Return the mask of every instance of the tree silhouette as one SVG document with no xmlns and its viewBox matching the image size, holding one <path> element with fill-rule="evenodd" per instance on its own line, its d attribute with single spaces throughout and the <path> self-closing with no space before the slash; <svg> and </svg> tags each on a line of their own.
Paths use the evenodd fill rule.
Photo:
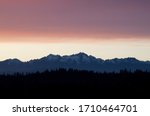
<svg viewBox="0 0 150 116">
<path fill-rule="evenodd" d="M 150 72 L 137 70 L 134 72 L 123 70 L 117 73 L 105 73 L 107 72 L 101 73 L 89 71 L 69 69 L 68 70 L 64 69 L 59 69 L 57 70 L 53 70 L 51 71 L 47 70 L 43 72 L 29 73 L 25 74 L 21 73 L 16 73 L 12 75 L 8 74 L 4 74 L 0 75 L 0 98 L 56 98 L 106 98 L 150 98 L 149 92 L 150 84 Z"/>
</svg>

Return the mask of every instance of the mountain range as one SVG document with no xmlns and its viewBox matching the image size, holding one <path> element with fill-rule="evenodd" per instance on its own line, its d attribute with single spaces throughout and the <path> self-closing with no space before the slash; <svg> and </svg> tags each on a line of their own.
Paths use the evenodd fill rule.
<svg viewBox="0 0 150 116">
<path fill-rule="evenodd" d="M 47 56 L 40 59 L 36 59 L 25 62 L 23 62 L 17 59 L 9 59 L 0 62 L 0 74 L 10 74 L 18 72 L 21 73 L 26 73 L 26 72 L 30 73 L 39 71 L 40 72 L 47 70 L 54 70 L 62 68 L 66 69 L 70 69 L 85 70 L 99 72 L 118 72 L 121 70 L 136 71 L 134 70 L 150 71 L 150 61 L 140 61 L 135 58 L 130 57 L 128 58 L 117 58 L 105 60 L 99 58 L 93 57 L 95 56 L 88 55 L 84 53 L 77 53 L 79 54 L 74 54 L 69 56 L 65 55 L 66 56 L 55 55 L 51 54 Z"/>
</svg>

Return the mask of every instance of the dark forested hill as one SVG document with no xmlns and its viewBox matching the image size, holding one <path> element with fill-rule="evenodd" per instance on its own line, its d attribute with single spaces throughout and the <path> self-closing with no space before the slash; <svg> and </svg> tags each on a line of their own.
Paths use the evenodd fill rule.
<svg viewBox="0 0 150 116">
<path fill-rule="evenodd" d="M 17 73 L 12 75 L 0 75 L 0 98 L 150 98 L 149 92 L 150 88 L 150 74 L 149 72 L 137 71 L 134 72 L 120 71 L 120 73 L 95 73 L 91 71 L 81 71 L 69 69 L 70 70 L 60 69 L 59 70 L 51 71 L 46 71 L 39 73 L 39 72 L 27 74 L 21 74 Z"/>
</svg>

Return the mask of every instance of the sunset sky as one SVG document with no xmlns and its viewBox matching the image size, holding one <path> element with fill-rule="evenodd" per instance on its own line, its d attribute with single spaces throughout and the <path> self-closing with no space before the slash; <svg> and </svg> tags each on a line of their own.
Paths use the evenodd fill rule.
<svg viewBox="0 0 150 116">
<path fill-rule="evenodd" d="M 10 58 L 17 58 L 23 61 L 38 58 L 45 56 L 49 54 L 54 54 L 67 55 L 74 54 L 80 52 L 84 52 L 95 56 L 104 59 L 131 57 L 135 57 L 140 60 L 150 60 L 150 0 L 0 0 L 0 61 Z"/>
</svg>

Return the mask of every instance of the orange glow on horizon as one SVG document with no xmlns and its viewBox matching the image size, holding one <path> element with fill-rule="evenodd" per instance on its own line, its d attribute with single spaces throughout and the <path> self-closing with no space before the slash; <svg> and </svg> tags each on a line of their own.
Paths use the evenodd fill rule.
<svg viewBox="0 0 150 116">
<path fill-rule="evenodd" d="M 10 43 L 10 42 L 15 43 L 25 42 L 26 43 L 30 42 L 35 43 L 46 43 L 48 42 L 53 43 L 76 42 L 90 42 L 95 43 L 105 41 L 110 41 L 110 42 L 115 40 L 130 41 L 141 41 L 139 40 L 145 41 L 149 41 L 149 38 L 147 37 L 142 37 L 138 36 L 138 37 L 126 36 L 106 34 L 105 33 L 97 35 L 86 33 L 88 34 L 83 34 L 69 33 L 69 31 L 67 35 L 67 33 L 53 33 L 43 32 L 39 33 L 35 32 L 21 32 L 11 31 L 5 32 L 7 31 L 1 31 L 0 34 L 0 42 L 7 43 L 7 42 Z"/>
<path fill-rule="evenodd" d="M 33 42 L 26 43 L 22 42 L 18 43 L 6 42 L 8 43 L 0 43 L 0 52 L 1 56 L 0 57 L 0 61 L 10 58 L 17 58 L 23 61 L 27 61 L 33 59 L 40 58 L 44 56 L 46 56 L 50 54 L 69 55 L 81 52 L 84 52 L 90 55 L 92 55 L 98 58 L 107 59 L 116 58 L 134 57 L 140 60 L 150 60 L 150 53 L 149 55 L 150 47 L 150 41 L 144 41 L 140 40 L 135 42 L 134 40 L 130 41 L 118 40 L 115 40 L 111 41 L 91 42 L 85 42 L 87 43 L 81 42 L 72 42 L 52 43 L 31 43 Z"/>
</svg>

